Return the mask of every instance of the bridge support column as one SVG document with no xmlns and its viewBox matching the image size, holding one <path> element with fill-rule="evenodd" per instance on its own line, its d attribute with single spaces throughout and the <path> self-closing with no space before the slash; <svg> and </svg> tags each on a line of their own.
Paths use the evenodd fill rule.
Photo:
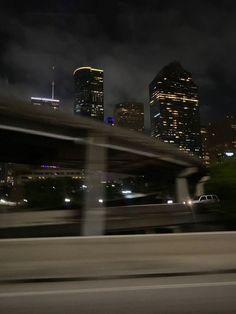
<svg viewBox="0 0 236 314">
<path fill-rule="evenodd" d="M 195 168 L 186 168 L 185 170 L 181 171 L 176 179 L 176 194 L 177 202 L 179 203 L 183 203 L 184 201 L 188 201 L 190 198 L 188 184 L 187 177 L 192 174 L 196 172 L 198 170 Z"/>
<path fill-rule="evenodd" d="M 177 202 L 180 203 L 181 203 L 189 199 L 190 199 L 190 197 L 188 187 L 188 183 L 186 178 L 176 178 L 176 186 Z"/>
<path fill-rule="evenodd" d="M 199 196 L 204 194 L 204 187 L 205 183 L 211 178 L 209 176 L 206 176 L 202 177 L 200 181 L 197 183 L 196 188 L 196 196 Z"/>
<path fill-rule="evenodd" d="M 104 193 L 104 184 L 101 184 L 101 182 L 104 178 L 106 167 L 107 158 L 106 149 L 104 146 L 106 139 L 100 136 L 92 135 L 88 140 L 86 158 L 86 178 L 85 185 L 87 186 L 87 190 L 85 190 L 85 198 L 83 212 L 82 226 L 82 230 L 81 234 L 84 236 L 95 235 L 103 235 L 105 230 L 104 231 L 105 223 L 105 208 L 103 207 Z"/>
</svg>

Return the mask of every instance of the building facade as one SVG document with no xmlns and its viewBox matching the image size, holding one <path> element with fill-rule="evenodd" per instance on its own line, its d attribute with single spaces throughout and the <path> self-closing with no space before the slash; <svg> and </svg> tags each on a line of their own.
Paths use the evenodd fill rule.
<svg viewBox="0 0 236 314">
<path fill-rule="evenodd" d="M 132 102 L 123 102 L 125 103 L 120 103 L 116 105 L 115 106 L 114 112 L 115 120 L 115 125 L 127 128 L 128 129 L 137 131 L 142 132 L 144 131 L 144 106 L 142 103 Z"/>
<path fill-rule="evenodd" d="M 81 67 L 77 69 L 73 72 L 74 80 L 75 93 L 74 108 L 74 114 L 78 114 L 104 121 L 104 98 L 103 75 L 103 70 L 99 69 L 95 69 L 90 67 Z"/>
<path fill-rule="evenodd" d="M 165 142 L 174 144 L 178 146 L 180 150 L 186 151 L 193 155 L 201 156 L 201 145 L 200 122 L 198 91 L 197 85 L 193 82 L 192 75 L 184 69 L 179 62 L 172 62 L 163 68 L 150 84 L 149 86 L 150 104 L 151 136 L 159 138 Z"/>
</svg>

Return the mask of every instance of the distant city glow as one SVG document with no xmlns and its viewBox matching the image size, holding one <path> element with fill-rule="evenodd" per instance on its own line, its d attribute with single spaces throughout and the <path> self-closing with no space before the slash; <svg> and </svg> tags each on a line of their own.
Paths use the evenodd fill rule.
<svg viewBox="0 0 236 314">
<path fill-rule="evenodd" d="M 122 194 L 131 194 L 133 192 L 130 190 L 122 190 Z"/>
<path fill-rule="evenodd" d="M 125 198 L 128 199 L 132 199 L 140 197 L 145 196 L 145 194 L 139 193 L 131 193 L 133 194 L 129 194 L 125 195 Z"/>
<path fill-rule="evenodd" d="M 15 206 L 16 204 L 16 202 L 7 201 L 3 199 L 0 199 L 0 204 L 10 206 Z"/>
<path fill-rule="evenodd" d="M 233 152 L 225 152 L 225 154 L 227 157 L 231 157 L 235 155 L 234 154 Z"/>
</svg>

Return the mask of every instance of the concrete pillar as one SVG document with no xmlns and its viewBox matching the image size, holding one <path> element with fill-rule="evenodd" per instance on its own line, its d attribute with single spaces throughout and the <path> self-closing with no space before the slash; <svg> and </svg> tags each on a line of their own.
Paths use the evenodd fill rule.
<svg viewBox="0 0 236 314">
<path fill-rule="evenodd" d="M 189 200 L 190 198 L 189 192 L 187 179 L 184 177 L 180 177 L 176 178 L 176 190 L 177 202 L 179 203 L 183 203 L 185 201 Z"/>
<path fill-rule="evenodd" d="M 104 179 L 104 175 L 106 170 L 107 155 L 106 148 L 102 145 L 105 144 L 105 138 L 104 137 L 91 136 L 88 140 L 86 156 L 86 178 L 85 185 L 87 186 L 87 190 L 85 190 L 85 196 L 84 200 L 82 232 L 80 233 L 84 236 L 95 235 L 103 235 L 105 230 L 104 231 L 105 223 L 105 208 L 103 207 L 104 193 L 104 185 L 100 183 Z"/>
<path fill-rule="evenodd" d="M 182 171 L 179 173 L 177 178 L 176 179 L 176 195 L 177 201 L 178 203 L 182 203 L 185 201 L 191 200 L 190 199 L 188 184 L 187 177 L 192 174 L 196 172 L 197 172 L 197 168 L 193 167 L 191 168 L 187 168 Z"/>
<path fill-rule="evenodd" d="M 202 177 L 200 181 L 197 183 L 196 188 L 196 193 L 195 191 L 196 196 L 199 196 L 204 194 L 204 187 L 205 183 L 211 178 L 209 176 L 206 176 Z"/>
</svg>

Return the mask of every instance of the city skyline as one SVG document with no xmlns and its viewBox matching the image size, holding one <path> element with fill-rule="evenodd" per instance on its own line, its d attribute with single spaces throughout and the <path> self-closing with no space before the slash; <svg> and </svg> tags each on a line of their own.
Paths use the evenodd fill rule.
<svg viewBox="0 0 236 314">
<path fill-rule="evenodd" d="M 106 81 L 105 92 L 105 109 L 109 116 L 113 108 L 111 104 L 132 100 L 135 95 L 136 100 L 148 104 L 148 93 L 147 86 L 156 73 L 166 64 L 174 60 L 179 60 L 184 68 L 188 68 L 200 90 L 201 116 L 204 123 L 228 114 L 235 114 L 235 100 L 236 90 L 234 82 L 235 74 L 234 56 L 236 49 L 232 34 L 235 24 L 235 7 L 228 2 L 223 5 L 209 1 L 199 1 L 197 10 L 192 10 L 192 6 L 186 1 L 181 2 L 181 5 L 171 1 L 168 5 L 159 1 L 139 1 L 134 7 L 134 1 L 128 0 L 110 4 L 100 3 L 99 7 L 93 5 L 91 1 L 77 3 L 73 1 L 68 4 L 61 1 L 47 3 L 47 5 L 30 3 L 26 0 L 13 7 L 3 0 L 1 4 L 2 37 L 0 59 L 0 96 L 27 100 L 32 95 L 50 95 L 50 90 L 48 84 L 51 80 L 51 67 L 55 64 L 56 96 L 64 106 L 64 111 L 70 111 L 69 107 L 73 101 L 73 79 L 70 75 L 76 67 L 86 65 L 104 69 Z"/>
</svg>

